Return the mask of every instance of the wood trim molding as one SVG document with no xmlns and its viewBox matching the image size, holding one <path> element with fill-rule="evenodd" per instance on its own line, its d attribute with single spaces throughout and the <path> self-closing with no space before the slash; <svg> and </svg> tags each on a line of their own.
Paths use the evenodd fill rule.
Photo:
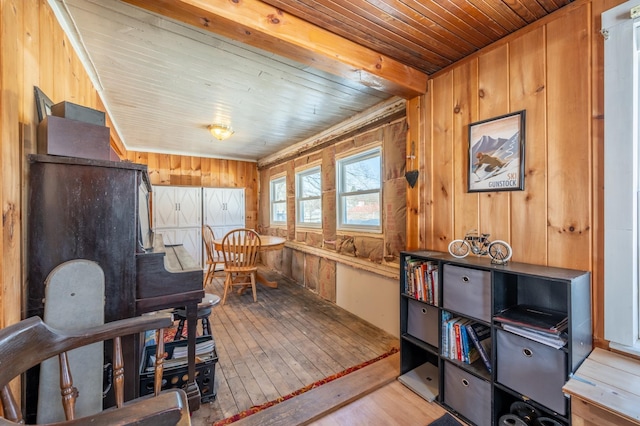
<svg viewBox="0 0 640 426">
<path fill-rule="evenodd" d="M 358 114 L 349 119 L 329 128 L 324 131 L 309 138 L 294 144 L 271 155 L 262 158 L 258 160 L 258 169 L 269 167 L 285 160 L 303 155 L 303 153 L 318 149 L 328 143 L 356 131 L 360 131 L 367 126 L 393 116 L 398 113 L 405 111 L 406 107 L 406 100 L 393 97 L 374 106 Z"/>
<path fill-rule="evenodd" d="M 396 280 L 399 280 L 400 269 L 398 264 L 380 264 L 374 263 L 368 260 L 342 255 L 332 251 L 315 247 L 311 247 L 305 244 L 299 243 L 292 241 L 287 241 L 284 246 L 287 248 L 316 256 L 352 267 L 356 269 L 363 270 L 382 276 Z"/>
<path fill-rule="evenodd" d="M 425 93 L 428 76 L 424 73 L 363 46 L 357 44 L 257 0 L 229 1 L 181 0 L 124 0 L 125 2 L 188 24 L 279 55 L 384 92 L 409 99 Z"/>
</svg>

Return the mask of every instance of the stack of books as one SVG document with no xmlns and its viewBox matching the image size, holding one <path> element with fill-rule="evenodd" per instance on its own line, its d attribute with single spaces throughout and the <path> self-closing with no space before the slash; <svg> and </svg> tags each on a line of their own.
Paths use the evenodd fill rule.
<svg viewBox="0 0 640 426">
<path fill-rule="evenodd" d="M 473 364 L 476 360 L 481 359 L 488 372 L 491 372 L 491 330 L 488 325 L 482 324 L 463 317 L 453 317 L 448 311 L 443 311 L 442 330 L 442 355 L 450 359 L 459 361 L 468 364 Z"/>
<path fill-rule="evenodd" d="M 183 365 L 187 363 L 188 346 L 186 344 L 186 341 L 180 341 L 185 343 L 185 344 L 174 346 L 172 351 L 167 348 L 167 352 L 169 353 L 169 357 L 164 360 L 164 368 L 170 368 Z M 195 350 L 196 363 L 205 362 L 213 359 L 216 355 L 214 351 L 215 343 L 213 339 L 208 339 L 196 343 Z M 155 353 L 150 351 L 146 365 L 145 371 L 153 371 L 155 363 Z"/>
<path fill-rule="evenodd" d="M 502 325 L 503 329 L 510 332 L 530 339 L 554 348 L 559 349 L 565 346 L 567 342 L 567 335 L 566 331 L 568 324 L 568 318 L 566 313 L 525 305 L 518 305 L 513 307 L 506 309 L 495 316 L 495 320 L 499 321 Z"/>
<path fill-rule="evenodd" d="M 438 276 L 438 264 L 434 261 L 425 261 L 417 259 L 408 259 L 405 265 L 405 285 L 404 292 L 414 298 L 431 304 L 437 306 L 439 305 Z"/>
</svg>

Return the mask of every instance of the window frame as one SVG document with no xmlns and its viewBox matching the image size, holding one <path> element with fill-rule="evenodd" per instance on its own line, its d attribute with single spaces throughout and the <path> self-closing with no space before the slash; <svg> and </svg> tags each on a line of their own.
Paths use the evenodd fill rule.
<svg viewBox="0 0 640 426">
<path fill-rule="evenodd" d="M 270 209 L 270 226 L 287 226 L 287 206 L 286 183 L 286 175 L 277 175 L 270 178 L 270 192 L 269 197 L 270 201 L 269 205 Z M 284 208 L 285 216 L 284 221 L 278 221 L 274 220 L 274 206 L 277 204 L 283 204 Z M 273 199 L 276 192 L 274 187 L 281 183 L 284 185 L 285 191 L 284 200 L 277 199 Z"/>
<path fill-rule="evenodd" d="M 317 165 L 296 171 L 295 178 L 296 190 L 295 194 L 296 212 L 296 227 L 305 228 L 311 228 L 315 229 L 322 228 L 323 221 L 322 220 L 323 213 L 322 208 L 322 182 L 321 165 Z M 312 201 L 314 200 L 318 200 L 320 204 L 320 217 L 319 222 L 306 222 L 301 220 L 300 216 L 301 208 L 301 204 L 306 201 Z M 318 196 L 308 197 L 304 197 L 301 195 L 302 187 L 302 179 L 305 177 L 316 174 L 316 172 L 319 176 L 320 188 L 320 193 Z"/>
<path fill-rule="evenodd" d="M 371 233 L 382 233 L 383 217 L 383 196 L 382 192 L 383 180 L 383 152 L 381 144 L 374 147 L 369 146 L 364 150 L 356 152 L 352 152 L 336 159 L 336 227 L 338 231 L 355 231 Z M 343 191 L 344 172 L 345 166 L 369 159 L 375 157 L 379 157 L 380 167 L 380 179 L 378 188 L 374 189 L 358 191 Z M 378 193 L 380 223 L 377 225 L 363 225 L 345 224 L 343 214 L 345 206 L 344 198 L 347 197 L 374 193 Z"/>
<path fill-rule="evenodd" d="M 640 141 L 638 133 L 640 102 L 640 18 L 632 19 L 629 13 L 630 9 L 640 4 L 640 0 L 632 0 L 602 13 L 602 33 L 605 37 L 604 50 L 604 103 L 605 107 L 604 134 L 604 312 L 605 339 L 610 340 L 610 347 L 624 352 L 640 355 L 640 292 L 638 255 L 640 242 L 639 185 L 639 162 Z"/>
</svg>

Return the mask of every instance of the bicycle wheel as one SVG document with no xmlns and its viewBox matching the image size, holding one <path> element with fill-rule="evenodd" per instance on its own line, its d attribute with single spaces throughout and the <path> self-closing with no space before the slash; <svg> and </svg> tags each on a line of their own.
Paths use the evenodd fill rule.
<svg viewBox="0 0 640 426">
<path fill-rule="evenodd" d="M 512 250 L 509 244 L 500 240 L 496 240 L 491 242 L 488 248 L 488 252 L 490 256 L 495 263 L 505 263 L 511 258 L 512 254 Z"/>
<path fill-rule="evenodd" d="M 463 258 L 467 256 L 470 251 L 470 246 L 466 241 L 459 239 L 450 242 L 448 247 L 449 253 L 453 256 L 457 258 Z"/>
</svg>

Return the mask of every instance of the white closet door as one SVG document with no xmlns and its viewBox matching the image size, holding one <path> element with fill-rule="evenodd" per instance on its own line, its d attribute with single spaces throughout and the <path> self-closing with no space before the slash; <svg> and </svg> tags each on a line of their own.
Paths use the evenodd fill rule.
<svg viewBox="0 0 640 426">
<path fill-rule="evenodd" d="M 245 227 L 245 212 L 244 189 L 228 189 L 226 192 L 226 210 L 227 216 L 225 225 L 233 225 L 237 227 Z"/>
<path fill-rule="evenodd" d="M 202 223 L 201 218 L 201 211 L 202 207 L 201 200 L 201 188 L 197 187 L 176 187 L 175 196 L 177 202 L 178 208 L 177 214 L 179 227 L 200 227 Z"/>
<path fill-rule="evenodd" d="M 161 186 L 153 186 L 153 193 L 154 228 L 198 227 L 201 227 L 202 210 L 201 197 L 202 189 L 199 187 L 183 187 Z"/>
<path fill-rule="evenodd" d="M 203 188 L 203 202 L 204 218 L 203 222 L 213 227 L 228 226 L 235 228 L 244 227 L 245 219 L 244 188 Z"/>
<path fill-rule="evenodd" d="M 213 227 L 219 225 L 224 225 L 226 216 L 224 210 L 225 194 L 220 188 L 203 188 L 203 211 L 204 213 L 203 222 Z"/>
<path fill-rule="evenodd" d="M 159 186 L 153 186 L 153 206 L 153 228 L 171 228 L 178 227 L 178 216 L 176 215 L 177 207 L 177 202 L 175 198 L 175 187 Z"/>
</svg>

